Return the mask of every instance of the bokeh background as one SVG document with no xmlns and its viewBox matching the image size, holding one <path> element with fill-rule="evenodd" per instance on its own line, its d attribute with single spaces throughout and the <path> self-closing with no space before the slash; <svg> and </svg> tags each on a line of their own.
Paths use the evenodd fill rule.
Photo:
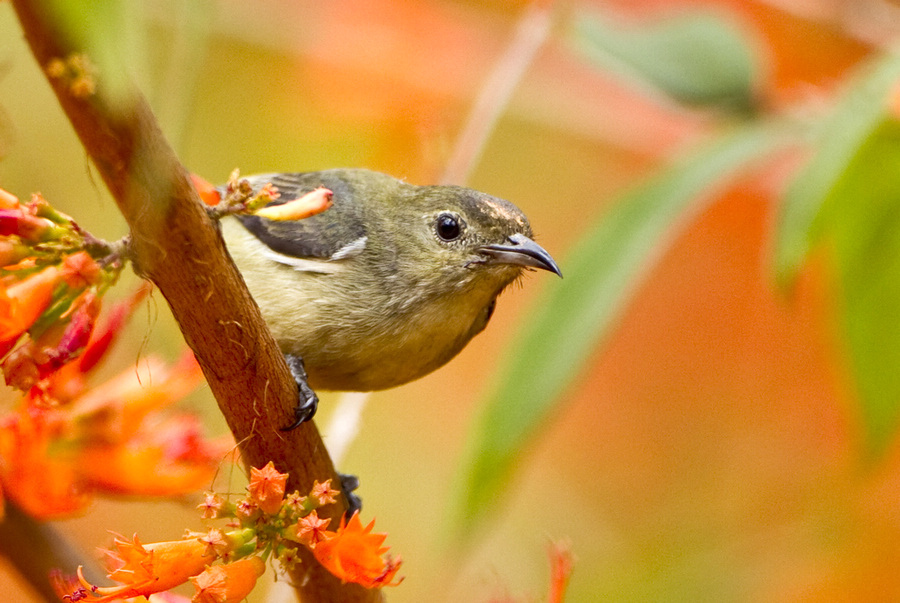
<svg viewBox="0 0 900 603">
<path fill-rule="evenodd" d="M 567 541 L 577 560 L 567 601 L 707 601 L 894 600 L 900 597 L 900 457 L 890 441 L 871 454 L 863 408 L 840 316 L 844 298 L 829 254 L 815 247 L 789 288 L 777 286 L 772 260 L 778 212 L 792 181 L 817 146 L 798 143 L 755 162 L 679 218 L 665 237 L 649 240 L 641 277 L 602 336 L 517 453 L 510 479 L 497 483 L 496 501 L 472 530 L 460 530 L 456 505 L 485 399 L 503 378 L 498 371 L 562 283 L 542 273 L 502 296 L 491 326 L 448 366 L 417 382 L 373 396 L 341 470 L 361 475 L 365 518 L 375 517 L 394 552 L 403 555 L 405 583 L 387 593 L 391 601 L 541 600 L 548 585 L 547 545 Z M 769 115 L 791 115 L 811 123 L 825 117 L 863 64 L 886 51 L 900 30 L 900 8 L 880 0 L 589 1 L 544 3 L 551 25 L 489 133 L 465 184 L 514 201 L 527 212 L 540 241 L 567 271 L 567 253 L 634 188 L 727 129 Z M 186 167 L 213 182 L 222 182 L 235 167 L 246 174 L 356 166 L 382 170 L 419 184 L 441 180 L 469 114 L 532 4 L 517 1 L 163 0 L 124 11 L 128 28 L 119 44 Z M 36 190 L 102 238 L 121 237 L 125 228 L 22 40 L 12 8 L 0 3 L 0 186 L 24 197 Z M 598 59 L 579 24 L 592 19 L 615 32 L 641 32 L 673 14 L 706 14 L 746 44 L 753 68 L 744 100 L 686 97 Z M 108 544 L 107 530 L 163 541 L 200 526 L 191 501 L 165 502 L 103 500 L 86 516 L 58 523 L 86 552 Z M 185 346 L 158 293 L 139 312 L 110 372 L 133 366 L 152 354 L 174 359 Z M 225 432 L 209 391 L 201 389 L 185 403 L 204 415 L 213 434 Z M 0 590 L 9 601 L 34 600 L 5 565 L 0 565 Z M 324 394 L 319 423 L 324 426 L 338 395 Z M 697 55 L 687 62 L 702 68 L 715 57 Z M 642 73 L 652 72 L 659 55 L 650 54 Z M 633 34 L 622 43 L 640 45 L 648 38 Z M 264 601 L 265 580 L 250 600 Z"/>
</svg>

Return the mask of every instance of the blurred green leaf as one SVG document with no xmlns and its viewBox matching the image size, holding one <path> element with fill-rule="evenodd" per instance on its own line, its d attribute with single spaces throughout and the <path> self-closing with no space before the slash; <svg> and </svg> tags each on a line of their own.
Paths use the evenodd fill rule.
<svg viewBox="0 0 900 603">
<path fill-rule="evenodd" d="M 864 456 L 869 462 L 879 459 L 895 435 L 900 424 L 900 276 L 900 123 L 892 119 L 881 120 L 844 168 L 824 202 L 813 228 L 827 244 L 837 269 L 841 319 L 860 400 L 864 434 Z"/>
<path fill-rule="evenodd" d="M 813 227 L 817 215 L 825 199 L 843 176 L 849 164 L 886 114 L 889 93 L 895 86 L 900 75 L 900 55 L 891 54 L 879 59 L 876 63 L 869 65 L 851 86 L 834 111 L 820 127 L 818 138 L 815 142 L 817 149 L 815 156 L 794 180 L 788 190 L 780 211 L 775 244 L 774 267 L 777 282 L 784 288 L 792 284 L 816 237 Z"/>
<path fill-rule="evenodd" d="M 757 69 L 751 49 L 741 32 L 726 21 L 711 14 L 698 13 L 674 16 L 641 26 L 626 25 L 598 14 L 580 17 L 575 23 L 575 41 L 584 53 L 602 67 L 651 86 L 683 103 L 691 105 L 716 105 L 742 112 L 750 112 L 754 106 L 754 76 Z"/>
<path fill-rule="evenodd" d="M 463 466 L 458 482 L 456 527 L 463 533 L 485 516 L 501 494 L 529 440 L 561 405 L 562 395 L 582 369 L 600 340 L 608 335 L 633 294 L 674 237 L 713 198 L 713 194 L 751 161 L 761 158 L 792 139 L 784 124 L 757 124 L 724 137 L 703 150 L 688 157 L 615 204 L 584 237 L 561 265 L 565 278 L 553 284 L 511 352 L 487 400 L 481 422 L 471 438 L 468 462 Z"/>
</svg>

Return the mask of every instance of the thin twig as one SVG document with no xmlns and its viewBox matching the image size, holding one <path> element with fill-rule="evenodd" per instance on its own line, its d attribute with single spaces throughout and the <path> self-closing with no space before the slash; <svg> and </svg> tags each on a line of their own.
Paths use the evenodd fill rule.
<svg viewBox="0 0 900 603">
<path fill-rule="evenodd" d="M 442 184 L 464 184 L 478 161 L 491 132 L 508 104 L 515 89 L 551 31 L 553 2 L 539 0 L 532 3 L 519 20 L 514 37 L 483 85 L 456 143 L 441 180 Z"/>
<path fill-rule="evenodd" d="M 332 414 L 327 427 L 324 431 L 329 452 L 333 461 L 337 466 L 341 466 L 347 451 L 359 432 L 362 414 L 371 395 L 371 392 L 349 392 L 342 394 L 335 409 Z"/>
</svg>

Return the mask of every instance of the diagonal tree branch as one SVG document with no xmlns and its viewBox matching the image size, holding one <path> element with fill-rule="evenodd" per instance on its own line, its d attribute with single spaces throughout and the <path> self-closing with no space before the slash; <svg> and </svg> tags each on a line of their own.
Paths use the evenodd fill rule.
<svg viewBox="0 0 900 603">
<path fill-rule="evenodd" d="M 247 464 L 261 467 L 271 459 L 280 471 L 290 473 L 289 489 L 310 490 L 314 480 L 336 479 L 334 468 L 315 426 L 308 422 L 287 434 L 278 429 L 291 422 L 298 394 L 286 364 L 240 276 L 227 253 L 216 225 L 209 219 L 190 182 L 188 175 L 165 140 L 147 103 L 136 90 L 112 99 L 102 80 L 91 91 L 77 90 L 65 78 L 47 77 L 63 109 L 130 227 L 135 265 L 142 275 L 155 283 L 168 302 L 189 346 L 194 352 Z M 54 4 L 39 0 L 13 0 L 13 5 L 36 60 L 46 74 L 53 60 L 64 59 L 84 50 L 74 47 L 48 7 Z M 382 601 L 381 592 L 342 584 L 301 547 L 301 562 L 291 576 L 304 601 Z M 345 499 L 330 512 L 336 518 L 347 508 Z"/>
</svg>

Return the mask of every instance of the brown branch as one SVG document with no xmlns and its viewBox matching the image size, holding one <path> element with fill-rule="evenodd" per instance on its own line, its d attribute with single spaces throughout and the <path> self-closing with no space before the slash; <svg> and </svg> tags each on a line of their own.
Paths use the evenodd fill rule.
<svg viewBox="0 0 900 603">
<path fill-rule="evenodd" d="M 189 346 L 194 352 L 247 464 L 259 467 L 272 460 L 279 470 L 290 474 L 289 488 L 308 492 L 314 480 L 336 479 L 334 468 L 315 426 L 310 422 L 286 434 L 278 429 L 291 421 L 298 394 L 285 362 L 241 278 L 227 253 L 216 225 L 209 219 L 190 182 L 186 172 L 164 138 L 148 105 L 136 90 L 125 98 L 111 99 L 102 81 L 96 82 L 93 93 L 83 95 L 84 87 L 75 90 L 65 78 L 47 77 L 61 105 L 131 229 L 135 265 L 141 274 L 155 283 L 168 302 Z M 31 50 L 44 72 L 54 59 L 64 59 L 83 49 L 74 48 L 46 8 L 54 4 L 36 0 L 12 0 Z M 302 562 L 291 576 L 304 601 L 382 601 L 381 593 L 342 583 L 318 564 L 307 550 L 300 548 Z M 346 508 L 345 499 L 331 511 L 332 518 L 340 516 Z"/>
</svg>

